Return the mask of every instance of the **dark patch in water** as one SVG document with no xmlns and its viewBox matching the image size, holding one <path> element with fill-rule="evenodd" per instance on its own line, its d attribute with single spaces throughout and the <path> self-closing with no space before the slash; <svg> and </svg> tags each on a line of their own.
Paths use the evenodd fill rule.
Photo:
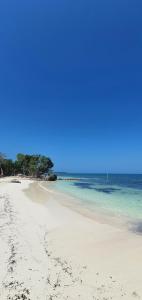
<svg viewBox="0 0 142 300">
<path fill-rule="evenodd" d="M 111 188 L 95 188 L 96 191 L 105 193 L 110 194 L 116 191 L 119 191 L 121 189 Z"/>
<path fill-rule="evenodd" d="M 90 183 L 83 183 L 75 182 L 74 185 L 80 188 L 85 189 L 94 189 Z"/>
<path fill-rule="evenodd" d="M 142 222 L 140 222 L 142 221 L 138 222 L 132 225 L 130 229 L 133 233 L 134 233 L 142 235 Z"/>
<path fill-rule="evenodd" d="M 85 183 L 87 182 L 82 183 L 78 182 L 75 182 L 74 185 L 82 189 L 87 189 L 96 190 L 96 191 L 105 193 L 110 194 L 113 192 L 120 190 L 121 189 L 113 188 L 108 188 L 110 187 L 106 188 L 108 187 L 104 188 L 97 188 L 93 187 L 91 183 Z"/>
</svg>

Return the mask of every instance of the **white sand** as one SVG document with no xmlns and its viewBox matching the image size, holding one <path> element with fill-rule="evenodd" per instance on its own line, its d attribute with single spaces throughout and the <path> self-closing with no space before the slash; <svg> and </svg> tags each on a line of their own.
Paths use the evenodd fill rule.
<svg viewBox="0 0 142 300">
<path fill-rule="evenodd" d="M 55 300 L 74 299 L 89 300 L 93 299 L 98 300 L 142 299 L 142 236 L 137 235 L 115 226 L 101 223 L 90 219 L 60 204 L 60 195 L 51 191 L 46 191 L 40 187 L 38 183 L 31 184 L 27 192 L 23 191 L 29 187 L 30 182 L 22 179 L 21 184 L 8 182 L 12 179 L 8 178 L 0 181 L 0 300 L 15 300 L 20 299 L 37 300 Z"/>
</svg>

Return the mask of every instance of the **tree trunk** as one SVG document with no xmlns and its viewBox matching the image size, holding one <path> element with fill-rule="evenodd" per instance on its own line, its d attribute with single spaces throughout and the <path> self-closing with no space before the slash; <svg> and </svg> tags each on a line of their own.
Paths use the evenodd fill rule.
<svg viewBox="0 0 142 300">
<path fill-rule="evenodd" d="M 2 167 L 0 169 L 0 177 L 3 177 L 4 175 L 4 173 Z"/>
</svg>

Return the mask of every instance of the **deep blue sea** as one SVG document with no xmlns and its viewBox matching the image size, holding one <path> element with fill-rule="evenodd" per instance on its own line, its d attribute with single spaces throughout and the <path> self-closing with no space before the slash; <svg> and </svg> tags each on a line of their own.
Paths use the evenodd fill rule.
<svg viewBox="0 0 142 300">
<path fill-rule="evenodd" d="M 69 181 L 60 180 L 55 183 L 55 188 L 72 196 L 79 200 L 81 205 L 85 206 L 92 211 L 98 209 L 102 210 L 108 213 L 114 214 L 118 216 L 124 216 L 136 220 L 142 220 L 142 175 L 131 174 L 75 174 L 63 173 L 58 175 L 58 177 L 63 179 L 69 177 L 75 178 L 79 178 L 79 180 Z"/>
</svg>

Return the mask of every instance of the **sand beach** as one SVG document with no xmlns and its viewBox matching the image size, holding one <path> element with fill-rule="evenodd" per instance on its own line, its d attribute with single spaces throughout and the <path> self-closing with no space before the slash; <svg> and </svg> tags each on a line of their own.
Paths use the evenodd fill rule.
<svg viewBox="0 0 142 300">
<path fill-rule="evenodd" d="M 62 300 L 66 299 L 71 300 L 89 300 L 93 299 L 98 300 L 142 299 L 142 236 L 130 231 L 126 228 L 117 226 L 106 222 L 99 221 L 99 216 L 93 219 L 62 204 L 61 194 L 51 188 L 43 186 L 41 182 L 36 182 L 24 179 L 20 179 L 21 183 L 12 183 L 10 178 L 0 179 L 0 286 L 0 299 L 5 300 L 15 300 L 19 299 L 36 300 Z M 69 196 L 65 196 L 67 202 Z"/>
</svg>

